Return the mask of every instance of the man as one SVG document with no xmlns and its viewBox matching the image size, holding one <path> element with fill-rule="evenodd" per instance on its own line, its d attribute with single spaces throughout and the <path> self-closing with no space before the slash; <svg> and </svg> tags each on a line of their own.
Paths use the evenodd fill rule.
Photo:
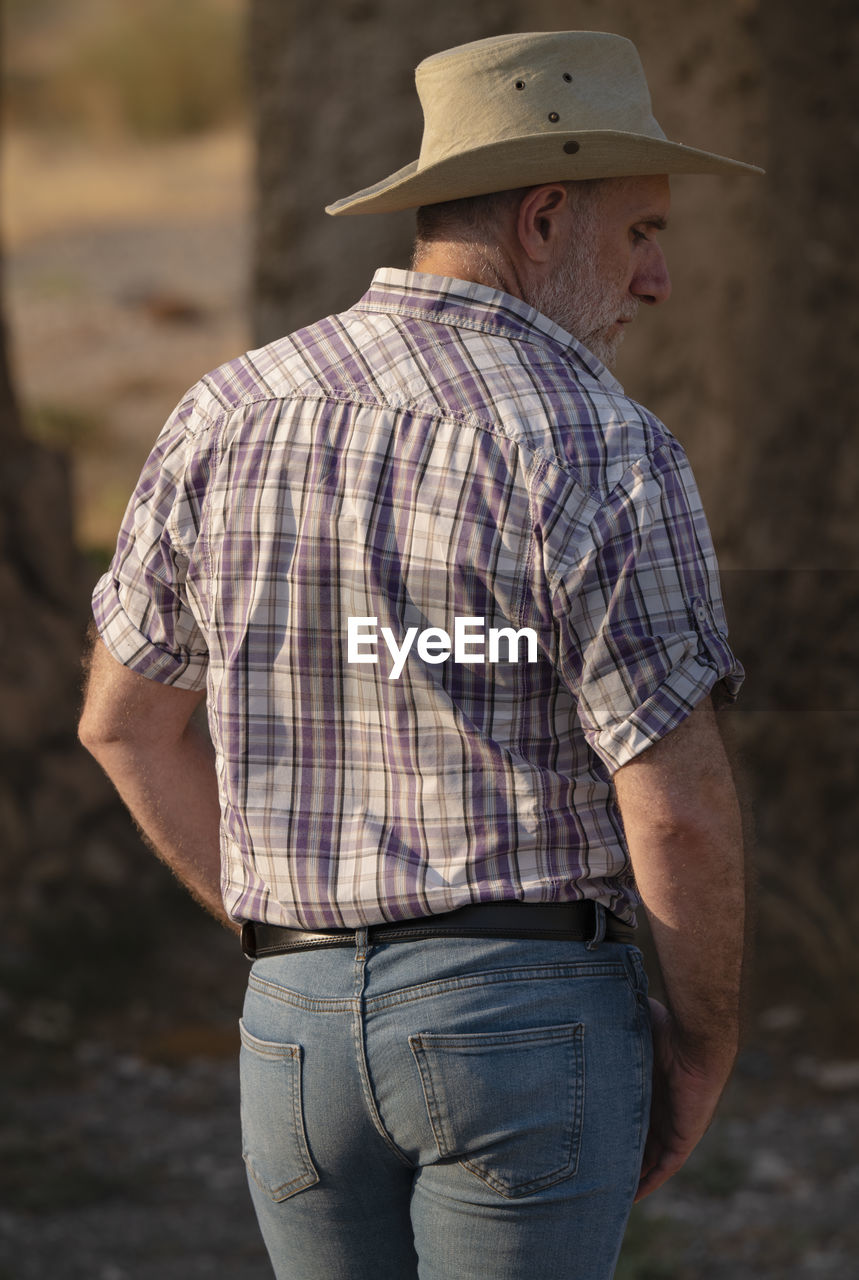
<svg viewBox="0 0 859 1280">
<path fill-rule="evenodd" d="M 711 700 L 734 698 L 743 674 L 728 647 L 709 533 L 683 451 L 658 420 L 627 397 L 606 367 L 640 306 L 665 302 L 671 287 L 658 236 L 668 220 L 669 174 L 749 168 L 666 140 L 655 120 L 634 46 L 613 35 L 580 32 L 496 37 L 431 57 L 417 71 L 426 124 L 420 161 L 328 209 L 333 215 L 419 207 L 414 272 L 381 271 L 356 307 L 224 366 L 194 387 L 163 430 L 128 511 L 113 564 L 94 593 L 98 631 L 80 736 L 107 770 L 155 847 L 210 910 L 240 925 L 253 966 L 242 1025 L 242 1120 L 249 1184 L 276 1275 L 307 1280 L 575 1277 L 591 1280 L 612 1275 L 630 1205 L 678 1170 L 708 1125 L 736 1054 L 744 895 L 738 807 Z M 669 1005 L 650 1004 L 631 926 L 640 900 L 651 917 Z M 213 747 L 191 717 L 205 697 Z"/>
</svg>

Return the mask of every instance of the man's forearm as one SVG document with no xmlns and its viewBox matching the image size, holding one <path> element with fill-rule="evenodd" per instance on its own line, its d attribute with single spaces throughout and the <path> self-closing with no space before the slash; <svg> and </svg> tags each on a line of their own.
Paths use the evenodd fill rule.
<svg viewBox="0 0 859 1280">
<path fill-rule="evenodd" d="M 615 783 L 636 881 L 651 924 L 665 983 L 669 1009 L 651 1000 L 654 1057 L 653 1100 L 638 1199 L 654 1191 L 681 1167 L 709 1125 L 733 1065 L 738 1045 L 744 939 L 745 885 L 741 820 L 732 775 L 708 699 L 676 730 L 617 773 Z"/>
<path fill-rule="evenodd" d="M 745 925 L 745 875 L 741 817 L 730 766 L 708 702 L 666 739 L 616 775 L 615 782 L 636 882 L 650 921 L 676 1031 L 690 1051 L 714 1059 L 733 1056 L 737 1042 Z"/>
<path fill-rule="evenodd" d="M 192 719 L 204 699 L 204 692 L 176 688 L 142 676 L 118 662 L 93 630 L 88 658 L 88 682 L 79 728 L 79 738 L 109 776 L 150 844 L 200 902 L 218 919 L 229 924 L 220 894 L 220 812 L 214 752 L 207 734 Z"/>
<path fill-rule="evenodd" d="M 737 1050 L 745 925 L 745 886 L 743 849 L 740 817 L 733 784 L 726 766 L 724 772 L 698 784 L 699 808 L 684 823 L 662 825 L 655 817 L 625 816 L 626 835 L 636 881 L 648 916 L 663 975 L 668 1003 L 677 1037 L 685 1052 L 702 1064 L 727 1072 Z"/>
<path fill-rule="evenodd" d="M 118 740 L 88 744 L 90 750 L 110 778 L 148 842 L 204 907 L 223 923 L 236 927 L 226 916 L 220 893 L 219 802 L 213 750 L 206 734 L 192 721 L 178 741 L 153 747 L 142 742 Z"/>
</svg>

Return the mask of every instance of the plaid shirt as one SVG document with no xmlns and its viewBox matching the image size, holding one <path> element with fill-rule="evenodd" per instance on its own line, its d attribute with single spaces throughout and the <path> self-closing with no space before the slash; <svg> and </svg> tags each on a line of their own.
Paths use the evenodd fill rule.
<svg viewBox="0 0 859 1280">
<path fill-rule="evenodd" d="M 222 801 L 222 893 L 231 916 L 309 928 L 349 926 L 447 911 L 471 902 L 505 899 L 556 901 L 592 897 L 626 920 L 633 919 L 637 898 L 611 781 L 613 772 L 679 724 L 717 683 L 733 699 L 743 675 L 728 646 L 711 539 L 686 456 L 660 421 L 630 399 L 597 359 L 556 325 L 515 298 L 475 284 L 385 269 L 355 307 L 225 365 L 194 386 L 164 427 L 129 505 L 112 565 L 95 589 L 94 610 L 101 636 L 116 659 L 142 675 L 187 689 L 206 689 Z M 521 633 L 491 645 L 491 630 Z"/>
</svg>

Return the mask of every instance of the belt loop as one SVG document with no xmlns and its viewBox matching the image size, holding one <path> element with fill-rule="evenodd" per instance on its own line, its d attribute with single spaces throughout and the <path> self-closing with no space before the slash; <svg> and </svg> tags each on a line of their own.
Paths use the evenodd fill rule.
<svg viewBox="0 0 859 1280">
<path fill-rule="evenodd" d="M 592 938 L 586 944 L 586 948 L 590 951 L 595 950 L 604 939 L 606 931 L 606 910 L 603 904 L 598 902 L 594 902 L 595 926 L 595 930 Z"/>
</svg>

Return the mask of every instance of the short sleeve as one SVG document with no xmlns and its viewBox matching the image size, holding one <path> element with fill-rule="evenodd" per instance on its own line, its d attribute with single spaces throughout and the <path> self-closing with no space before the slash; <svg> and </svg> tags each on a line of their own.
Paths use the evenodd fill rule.
<svg viewBox="0 0 859 1280">
<path fill-rule="evenodd" d="M 563 677 L 576 696 L 580 723 L 590 746 L 612 773 L 674 728 L 714 689 L 727 701 L 735 699 L 745 673 L 729 647 L 715 554 L 695 481 L 682 448 L 671 438 L 631 465 L 568 548 L 567 560 L 560 568 L 555 609 L 560 635 L 560 661 Z"/>
<path fill-rule="evenodd" d="M 201 507 L 208 473 L 209 421 L 201 421 L 191 392 L 168 420 L 146 462 L 123 519 L 112 564 L 94 588 L 93 613 L 100 636 L 111 653 L 120 663 L 148 678 L 192 691 L 205 687 L 209 656 L 195 579 L 201 577 L 197 545 Z"/>
</svg>

